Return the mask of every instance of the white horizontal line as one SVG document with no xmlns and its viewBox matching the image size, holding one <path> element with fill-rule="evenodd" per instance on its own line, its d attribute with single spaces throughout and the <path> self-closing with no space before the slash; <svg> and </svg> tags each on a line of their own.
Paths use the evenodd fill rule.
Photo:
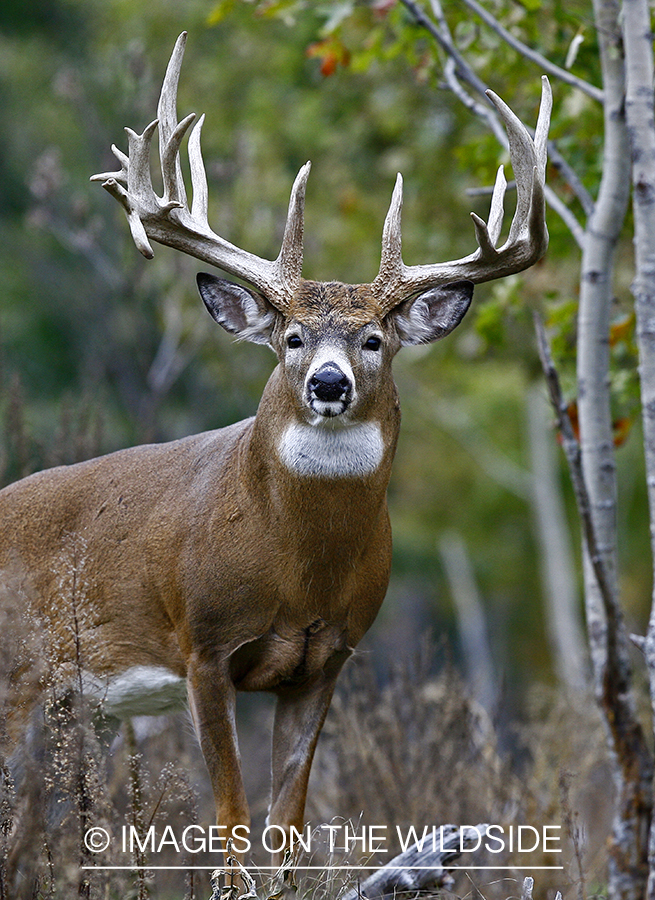
<svg viewBox="0 0 655 900">
<path fill-rule="evenodd" d="M 313 870 L 322 871 L 345 870 L 351 871 L 362 870 L 379 871 L 386 868 L 395 871 L 405 870 L 412 871 L 432 871 L 438 866 L 396 866 L 392 865 L 380 866 L 351 865 L 331 866 L 293 866 L 293 870 Z M 209 866 L 200 866 L 186 865 L 182 866 L 131 865 L 127 866 L 80 866 L 84 870 L 144 870 L 148 871 L 157 870 L 203 870 L 214 871 L 223 867 L 217 865 Z M 497 870 L 510 871 L 531 870 L 563 870 L 565 866 L 461 866 L 446 863 L 442 868 L 446 870 Z M 279 867 L 267 866 L 252 867 L 255 873 L 264 870 L 278 871 Z"/>
</svg>

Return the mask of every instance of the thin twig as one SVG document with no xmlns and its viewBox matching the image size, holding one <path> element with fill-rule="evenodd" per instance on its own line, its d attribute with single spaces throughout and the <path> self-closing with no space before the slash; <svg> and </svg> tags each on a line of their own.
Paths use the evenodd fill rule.
<svg viewBox="0 0 655 900">
<path fill-rule="evenodd" d="M 538 52 L 531 48 L 514 36 L 498 22 L 496 18 L 475 0 L 463 0 L 463 2 L 491 28 L 510 46 L 519 53 L 542 68 L 545 72 L 578 89 L 594 100 L 602 104 L 604 100 L 604 95 L 601 89 L 576 76 L 566 69 L 561 68 Z"/>
<path fill-rule="evenodd" d="M 462 73 L 456 61 L 452 56 L 448 56 L 444 64 L 444 74 L 448 89 L 454 94 L 464 107 L 477 117 L 482 119 L 487 125 L 501 145 L 506 148 L 508 147 L 508 140 L 504 129 L 499 117 L 493 108 L 486 103 L 481 103 L 468 93 L 460 81 L 458 76 Z M 482 83 L 482 89 L 486 90 L 486 86 Z M 467 77 L 466 81 L 470 83 Z"/>
<path fill-rule="evenodd" d="M 539 355 L 562 443 L 570 473 L 588 550 L 608 617 L 613 617 L 613 607 L 612 592 L 601 554 L 598 547 L 591 511 L 591 505 L 582 468 L 582 458 L 580 446 L 573 429 L 566 402 L 563 397 L 558 374 L 551 355 L 543 323 L 539 315 L 535 312 L 534 321 Z"/>
<path fill-rule="evenodd" d="M 507 137 L 498 117 L 493 110 L 476 101 L 465 89 L 457 77 L 457 63 L 449 56 L 444 65 L 444 73 L 448 87 L 466 108 L 486 123 L 496 138 L 503 147 L 507 148 L 508 144 Z M 549 206 L 557 213 L 567 226 L 578 246 L 583 249 L 585 230 L 572 212 L 549 186 L 545 184 L 544 191 Z M 549 154 L 552 148 L 552 143 L 548 142 Z"/>
</svg>

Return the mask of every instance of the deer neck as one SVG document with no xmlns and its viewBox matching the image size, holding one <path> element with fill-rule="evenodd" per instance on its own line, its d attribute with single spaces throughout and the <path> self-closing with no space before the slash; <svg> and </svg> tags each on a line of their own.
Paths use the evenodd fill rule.
<svg viewBox="0 0 655 900">
<path fill-rule="evenodd" d="M 286 389 L 279 368 L 273 373 L 264 391 L 247 447 L 245 467 L 246 477 L 252 489 L 266 496 L 266 502 L 273 508 L 279 504 L 297 510 L 294 519 L 296 527 L 300 516 L 330 510 L 333 506 L 342 510 L 346 506 L 352 516 L 363 511 L 362 499 L 368 501 L 368 509 L 384 504 L 400 425 L 400 412 L 395 386 L 391 381 L 388 389 L 363 416 L 351 420 L 312 422 Z"/>
</svg>

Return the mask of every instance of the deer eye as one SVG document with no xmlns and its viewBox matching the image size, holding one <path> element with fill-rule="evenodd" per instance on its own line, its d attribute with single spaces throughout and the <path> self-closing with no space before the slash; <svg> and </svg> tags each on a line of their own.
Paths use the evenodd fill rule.
<svg viewBox="0 0 655 900">
<path fill-rule="evenodd" d="M 291 349 L 295 349 L 299 348 L 303 346 L 303 341 L 299 335 L 290 335 L 287 339 L 287 347 Z"/>
<path fill-rule="evenodd" d="M 370 336 L 364 344 L 364 349 L 372 351 L 379 351 L 381 344 L 381 338 L 374 336 Z"/>
</svg>

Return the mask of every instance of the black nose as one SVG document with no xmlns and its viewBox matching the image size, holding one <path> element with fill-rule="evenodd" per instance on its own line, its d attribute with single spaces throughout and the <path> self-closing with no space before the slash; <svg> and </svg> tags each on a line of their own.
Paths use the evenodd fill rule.
<svg viewBox="0 0 655 900">
<path fill-rule="evenodd" d="M 309 384 L 309 389 L 313 396 L 317 399 L 324 402 L 329 402 L 344 399 L 344 395 L 348 394 L 351 386 L 348 378 L 338 366 L 329 363 L 322 366 L 311 378 Z"/>
</svg>

